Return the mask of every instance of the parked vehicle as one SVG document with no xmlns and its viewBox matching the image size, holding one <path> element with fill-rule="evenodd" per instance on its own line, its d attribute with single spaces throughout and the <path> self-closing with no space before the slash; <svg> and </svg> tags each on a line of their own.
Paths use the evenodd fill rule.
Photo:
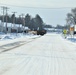
<svg viewBox="0 0 76 75">
<path fill-rule="evenodd" d="M 46 30 L 37 30 L 37 35 L 42 35 L 46 34 Z"/>
</svg>

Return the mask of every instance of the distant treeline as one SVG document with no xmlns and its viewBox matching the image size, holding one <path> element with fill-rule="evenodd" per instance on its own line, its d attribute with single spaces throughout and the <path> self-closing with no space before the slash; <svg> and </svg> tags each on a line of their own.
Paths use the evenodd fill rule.
<svg viewBox="0 0 76 75">
<path fill-rule="evenodd" d="M 4 15 L 5 16 L 1 15 L 0 18 L 0 20 L 3 22 L 13 23 L 18 24 L 22 24 L 23 26 L 27 26 L 28 27 L 32 30 L 42 30 L 45 26 L 47 28 L 51 28 L 53 26 L 51 25 L 47 25 L 44 23 L 42 18 L 37 14 L 35 17 L 36 18 L 33 18 L 28 14 L 25 15 L 25 17 L 20 16 L 18 17 L 14 16 L 16 15 L 14 14 L 10 15 L 6 15 L 8 16 Z"/>
</svg>

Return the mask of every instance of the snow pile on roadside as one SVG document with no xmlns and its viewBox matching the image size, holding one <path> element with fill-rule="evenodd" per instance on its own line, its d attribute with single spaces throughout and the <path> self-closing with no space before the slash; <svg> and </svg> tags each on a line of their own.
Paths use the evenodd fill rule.
<svg viewBox="0 0 76 75">
<path fill-rule="evenodd" d="M 65 39 L 74 43 L 76 43 L 76 35 L 66 35 L 66 38 L 65 37 L 65 35 L 61 34 L 62 38 L 64 38 Z"/>
<path fill-rule="evenodd" d="M 3 34 L 5 35 L 0 35 L 0 40 L 7 40 L 11 39 L 11 40 L 15 38 L 15 36 L 12 36 L 8 34 Z"/>
<path fill-rule="evenodd" d="M 41 36 L 37 35 L 32 35 L 20 33 L 15 34 L 17 33 L 6 34 L 2 33 L 4 34 L 0 34 L 0 46 L 3 45 L 12 43 L 20 41 L 27 41 L 31 39 L 33 39 Z"/>
<path fill-rule="evenodd" d="M 40 36 L 37 35 L 30 35 L 32 34 L 28 35 L 30 34 L 17 33 L 12 33 L 10 34 L 0 34 L 0 40 L 11 40 L 19 38 L 35 38 Z"/>
<path fill-rule="evenodd" d="M 73 36 L 69 35 L 68 37 L 67 35 L 67 40 L 68 40 L 72 42 L 76 43 L 76 35 Z"/>
</svg>

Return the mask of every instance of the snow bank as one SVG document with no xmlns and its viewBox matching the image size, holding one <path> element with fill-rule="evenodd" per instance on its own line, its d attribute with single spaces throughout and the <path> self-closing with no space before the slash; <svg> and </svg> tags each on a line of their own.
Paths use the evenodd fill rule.
<svg viewBox="0 0 76 75">
<path fill-rule="evenodd" d="M 3 45 L 16 42 L 19 41 L 23 41 L 28 40 L 34 38 L 41 37 L 37 35 L 32 35 L 20 33 L 16 33 L 6 34 L 2 33 L 1 35 L 0 33 L 0 46 Z"/>
</svg>

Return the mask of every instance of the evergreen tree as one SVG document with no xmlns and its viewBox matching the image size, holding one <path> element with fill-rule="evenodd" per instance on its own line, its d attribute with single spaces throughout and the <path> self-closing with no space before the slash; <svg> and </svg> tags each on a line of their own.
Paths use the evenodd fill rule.
<svg viewBox="0 0 76 75">
<path fill-rule="evenodd" d="M 42 30 L 43 28 L 43 21 L 41 17 L 37 14 L 35 18 L 36 27 L 38 28 L 39 26 L 39 30 Z"/>
<path fill-rule="evenodd" d="M 14 23 L 15 23 L 15 14 L 12 14 L 11 18 L 11 22 Z"/>
<path fill-rule="evenodd" d="M 31 27 L 30 26 L 31 16 L 28 14 L 25 16 L 25 26 Z"/>
</svg>

